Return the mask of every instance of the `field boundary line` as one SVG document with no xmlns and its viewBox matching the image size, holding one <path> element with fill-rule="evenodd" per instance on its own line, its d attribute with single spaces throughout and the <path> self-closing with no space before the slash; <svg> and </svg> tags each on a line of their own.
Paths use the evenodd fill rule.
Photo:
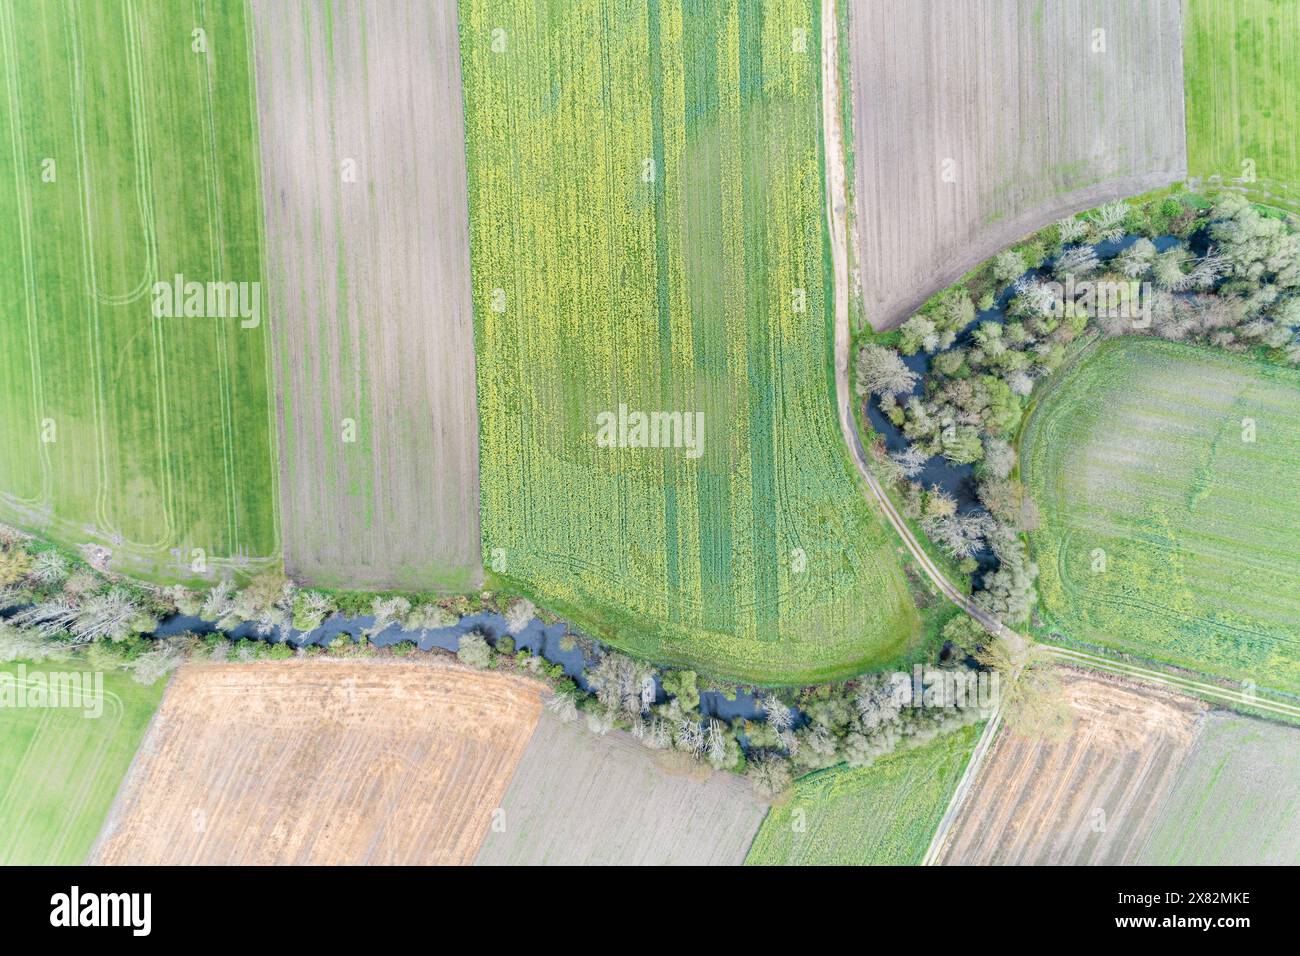
<svg viewBox="0 0 1300 956">
<path fill-rule="evenodd" d="M 239 554 L 237 473 L 234 448 L 235 444 L 231 394 L 232 380 L 226 326 L 221 321 L 213 324 L 219 386 L 222 440 L 223 477 L 225 485 L 225 499 L 227 546 L 223 550 L 235 556 Z M 208 257 L 213 281 L 221 281 L 225 270 L 222 200 L 220 189 L 220 165 L 217 153 L 217 136 L 212 107 L 212 57 L 205 56 L 195 62 L 195 74 L 201 78 L 203 95 L 204 131 L 208 141 L 205 164 L 208 170 L 207 194 L 208 202 Z M 198 10 L 200 22 L 206 23 L 206 4 L 200 0 Z M 208 551 L 215 550 L 208 541 Z"/>
<path fill-rule="evenodd" d="M 272 555 L 283 559 L 280 488 L 281 448 L 280 422 L 277 413 L 278 391 L 276 381 L 275 337 L 270 328 L 272 320 L 270 278 L 267 274 L 266 230 L 267 225 L 263 194 L 263 184 L 258 79 L 254 35 L 254 15 L 251 4 L 245 8 L 244 25 L 245 61 L 248 78 L 248 100 L 251 148 L 250 152 L 254 183 L 254 198 L 256 214 L 257 266 L 263 289 L 262 307 L 266 309 L 267 321 L 263 328 L 263 369 L 267 391 L 267 429 L 272 523 Z"/>
<path fill-rule="evenodd" d="M 981 767 L 991 749 L 1002 722 L 1002 712 L 1000 706 L 987 722 L 966 765 L 964 772 L 934 833 L 921 865 L 926 866 L 938 865 L 947 844 L 949 833 L 970 792 Z"/>
<path fill-rule="evenodd" d="M 119 784 L 113 800 L 106 813 L 94 840 L 87 852 L 83 865 L 92 865 L 100 848 L 102 842 L 112 829 L 116 829 L 121 813 L 120 808 L 123 794 L 137 767 L 146 748 L 150 743 L 164 703 L 171 688 L 175 675 L 175 669 L 167 677 L 164 689 L 141 735 L 137 746 Z"/>
</svg>

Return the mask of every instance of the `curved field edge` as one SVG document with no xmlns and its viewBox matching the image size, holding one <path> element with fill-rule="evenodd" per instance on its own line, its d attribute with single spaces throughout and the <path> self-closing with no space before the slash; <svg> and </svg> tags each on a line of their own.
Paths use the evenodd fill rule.
<svg viewBox="0 0 1300 956">
<path fill-rule="evenodd" d="M 962 245 L 962 251 L 950 254 L 948 250 L 934 253 L 935 259 L 946 264 L 940 269 L 927 272 L 927 281 L 911 289 L 907 300 L 883 313 L 867 316 L 872 328 L 878 332 L 886 332 L 900 325 L 936 295 L 952 286 L 989 261 L 999 252 L 1011 248 L 1062 218 L 1071 218 L 1112 201 L 1132 201 L 1163 191 L 1166 187 L 1181 181 L 1182 174 L 1159 173 L 1106 181 L 1053 199 L 1008 221 L 998 223 Z"/>
<path fill-rule="evenodd" d="M 1037 635 L 1050 642 L 1097 647 L 1196 672 L 1294 693 L 1300 686 L 1300 663 L 1295 654 L 1299 565 L 1285 531 L 1298 519 L 1287 509 L 1300 495 L 1290 494 L 1300 439 L 1300 373 L 1245 357 L 1149 339 L 1106 341 L 1077 355 L 1037 400 L 1021 438 L 1023 475 L 1043 514 L 1042 526 L 1028 537 L 1040 569 Z M 1256 441 L 1244 441 L 1247 418 L 1261 431 Z M 1210 403 L 1211 413 L 1195 414 Z"/>
<path fill-rule="evenodd" d="M 461 5 L 480 415 L 484 557 L 492 575 L 611 643 L 655 662 L 684 664 L 720 676 L 780 685 L 845 676 L 905 657 L 919 648 L 919 624 L 884 526 L 861 498 L 832 417 L 832 363 L 819 121 L 817 5 L 794 1 L 700 13 L 676 4 L 589 3 L 528 18 L 500 3 L 482 0 Z M 597 446 L 597 416 L 620 409 L 705 414 L 705 442 L 698 458 L 656 449 Z M 602 30 L 578 29 L 569 18 L 602 22 Z M 802 47 L 789 41 L 796 29 L 807 29 Z M 557 30 L 575 43 L 548 43 Z"/>
<path fill-rule="evenodd" d="M 853 65 L 855 200 L 863 304 L 873 328 L 890 329 L 977 263 L 1055 218 L 1178 181 L 1186 175 L 1180 0 L 1133 4 L 1110 0 L 1087 6 L 1044 5 L 1034 0 L 941 4 L 919 0 L 905 4 L 862 3 L 851 10 L 849 35 Z M 1027 96 L 1023 88 L 1026 77 L 1037 77 L 1042 89 Z M 1094 29 L 1105 28 L 1105 51 L 1094 50 Z M 929 112 L 934 121 L 917 128 L 917 111 Z"/>
<path fill-rule="evenodd" d="M 963 728 L 926 743 L 882 757 L 870 766 L 858 768 L 839 766 L 798 779 L 786 801 L 770 809 L 751 846 L 745 865 L 920 865 L 982 731 L 983 723 Z"/>
</svg>

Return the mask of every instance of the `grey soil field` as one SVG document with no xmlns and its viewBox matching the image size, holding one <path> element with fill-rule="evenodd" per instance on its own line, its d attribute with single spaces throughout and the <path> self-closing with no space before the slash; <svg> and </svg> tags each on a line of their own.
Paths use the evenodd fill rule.
<svg viewBox="0 0 1300 956">
<path fill-rule="evenodd" d="M 648 750 L 627 733 L 617 732 L 598 738 L 575 724 L 564 724 L 544 713 L 503 800 L 502 830 L 490 832 L 478 855 L 476 865 L 592 864 L 597 865 L 740 865 L 768 808 L 755 798 L 744 779 L 718 772 L 700 780 L 700 765 L 665 771 L 665 756 Z"/>
<path fill-rule="evenodd" d="M 1017 738 L 1004 725 L 951 829 L 940 862 L 951 865 L 1087 865 L 1132 863 L 1156 823 L 1158 811 L 1205 724 L 1205 704 L 1158 689 L 1063 668 L 1062 685 L 1075 716 L 1072 731 L 1063 741 Z"/>
<path fill-rule="evenodd" d="M 267 233 L 269 292 L 281 431 L 281 503 L 286 571 L 303 582 L 325 586 L 470 590 L 481 581 L 475 357 L 470 292 L 467 189 L 456 3 L 451 2 L 254 0 L 254 37 Z"/>
<path fill-rule="evenodd" d="M 1300 865 L 1300 730 L 1224 712 L 1210 714 L 1205 730 L 1180 773 L 1138 862 L 1153 865 Z"/>
<path fill-rule="evenodd" d="M 857 218 L 863 299 L 869 321 L 877 330 L 896 326 L 931 296 L 992 255 L 1061 216 L 1186 178 L 1180 0 L 1098 0 L 1086 3 L 1046 3 L 1021 0 L 850 0 Z M 1104 51 L 1092 52 L 1096 30 L 1104 30 Z"/>
</svg>

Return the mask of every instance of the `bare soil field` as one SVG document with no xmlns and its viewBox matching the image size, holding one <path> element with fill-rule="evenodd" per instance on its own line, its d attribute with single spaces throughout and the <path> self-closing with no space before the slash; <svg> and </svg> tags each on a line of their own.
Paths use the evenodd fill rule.
<svg viewBox="0 0 1300 956">
<path fill-rule="evenodd" d="M 1133 862 L 1152 830 L 1163 802 L 1205 724 L 1205 704 L 1160 690 L 1062 669 L 1062 685 L 1076 717 L 1070 736 L 1061 742 L 1019 739 L 1003 729 L 956 819 L 939 862 L 964 865 L 1117 864 Z"/>
<path fill-rule="evenodd" d="M 1205 729 L 1181 773 L 1137 862 L 1154 865 L 1300 865 L 1300 730 L 1218 711 L 1207 718 Z"/>
<path fill-rule="evenodd" d="M 666 755 L 649 751 L 629 734 L 617 732 L 599 738 L 576 724 L 564 724 L 544 715 L 505 795 L 500 829 L 490 832 L 475 862 L 479 865 L 732 865 L 742 863 L 767 810 L 742 778 L 718 772 L 702 778 L 700 765 L 678 766 Z"/>
<path fill-rule="evenodd" d="M 90 859 L 99 864 L 467 864 L 474 859 L 540 714 L 542 685 L 433 660 L 416 663 L 317 660 L 251 664 L 187 664 L 175 675 Z"/>
<path fill-rule="evenodd" d="M 1031 2 L 1027 0 L 855 0 L 850 7 L 857 217 L 864 305 L 873 328 L 884 329 L 900 323 L 925 300 L 998 251 L 1058 217 L 1183 179 L 1186 175 L 1180 0 L 1103 0 L 1088 4 Z"/>
<path fill-rule="evenodd" d="M 282 517 L 286 570 L 298 579 L 322 586 L 470 590 L 481 580 L 475 355 L 470 290 L 467 188 L 456 4 L 448 3 L 254 0 L 253 17 L 272 325 L 281 427 Z"/>
</svg>

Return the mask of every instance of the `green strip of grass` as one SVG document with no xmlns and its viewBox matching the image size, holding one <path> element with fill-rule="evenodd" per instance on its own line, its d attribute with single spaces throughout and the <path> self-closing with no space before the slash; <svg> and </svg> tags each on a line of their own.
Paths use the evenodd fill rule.
<svg viewBox="0 0 1300 956">
<path fill-rule="evenodd" d="M 83 863 L 100 830 L 163 693 L 165 681 L 150 687 L 141 686 L 119 671 L 102 674 L 102 714 L 88 717 L 96 709 L 38 706 L 11 706 L 23 702 L 6 699 L 0 710 L 0 865 L 77 865 Z M 28 687 L 53 672 L 91 676 L 92 672 L 82 663 L 45 663 L 27 666 Z M 1 691 L 26 695 L 18 664 L 0 664 Z"/>
<path fill-rule="evenodd" d="M 1300 71 L 1300 6 L 1291 0 L 1186 0 L 1184 22 L 1186 113 L 1189 173 L 1194 176 L 1216 176 L 1243 187 L 1258 201 L 1300 212 Z"/>
<path fill-rule="evenodd" d="M 756 836 L 746 861 L 747 865 L 919 865 L 981 733 L 982 725 L 974 725 L 941 737 L 925 745 L 891 754 L 864 768 L 837 767 L 799 779 L 788 802 L 772 808 Z"/>
</svg>

